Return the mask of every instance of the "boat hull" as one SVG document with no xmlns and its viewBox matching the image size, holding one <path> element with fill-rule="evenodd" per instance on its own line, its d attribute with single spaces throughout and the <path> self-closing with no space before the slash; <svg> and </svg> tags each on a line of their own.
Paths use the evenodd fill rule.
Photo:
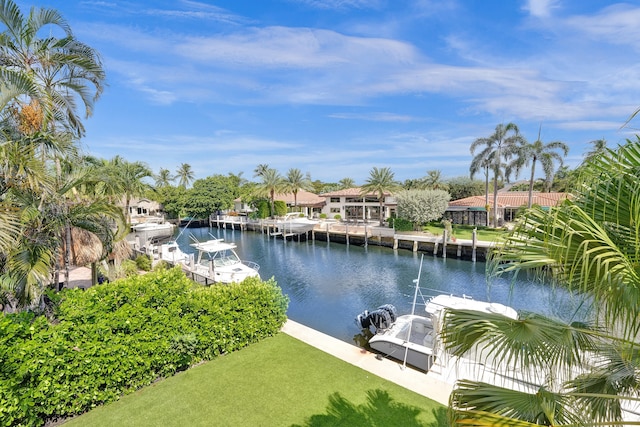
<svg viewBox="0 0 640 427">
<path fill-rule="evenodd" d="M 404 315 L 398 317 L 392 326 L 388 329 L 378 331 L 369 341 L 369 346 L 374 350 L 387 356 L 424 371 L 428 371 L 431 367 L 434 361 L 433 338 L 433 326 L 430 318 L 413 315 Z"/>
</svg>

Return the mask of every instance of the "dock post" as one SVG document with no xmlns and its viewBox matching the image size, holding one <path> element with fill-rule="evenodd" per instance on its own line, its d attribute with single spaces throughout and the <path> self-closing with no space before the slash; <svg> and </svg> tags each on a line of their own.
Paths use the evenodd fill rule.
<svg viewBox="0 0 640 427">
<path fill-rule="evenodd" d="M 345 223 L 345 234 L 346 244 L 348 247 L 349 243 L 349 234 L 348 225 L 349 224 Z"/>
<path fill-rule="evenodd" d="M 444 230 L 443 235 L 443 249 L 442 254 L 443 258 L 446 258 L 447 256 L 447 251 L 446 253 L 447 245 L 447 241 L 448 235 L 447 230 Z"/>
<path fill-rule="evenodd" d="M 326 225 L 326 239 L 328 244 L 330 241 L 330 231 L 329 233 L 330 226 L 328 222 Z"/>
<path fill-rule="evenodd" d="M 458 242 L 457 253 L 457 257 L 460 258 L 461 256 L 462 249 L 462 245 L 459 243 Z"/>
<path fill-rule="evenodd" d="M 368 237 L 367 232 L 368 234 L 367 226 L 366 222 L 364 225 L 364 246 L 367 247 L 368 245 Z"/>
<path fill-rule="evenodd" d="M 472 262 L 475 262 L 476 260 L 476 255 L 477 235 L 477 228 L 474 228 L 472 232 Z"/>
<path fill-rule="evenodd" d="M 434 243 L 433 256 L 437 255 L 438 248 L 438 244 L 437 239 Z"/>
<path fill-rule="evenodd" d="M 393 249 L 396 250 L 398 249 L 398 239 L 396 235 L 394 235 L 394 240 Z"/>
<path fill-rule="evenodd" d="M 413 245 L 413 252 L 417 252 L 418 248 L 418 241 L 416 240 L 414 240 Z"/>
</svg>

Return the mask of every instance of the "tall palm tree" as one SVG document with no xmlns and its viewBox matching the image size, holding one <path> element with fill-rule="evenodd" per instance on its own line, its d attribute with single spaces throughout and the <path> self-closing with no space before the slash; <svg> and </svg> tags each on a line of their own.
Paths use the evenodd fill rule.
<svg viewBox="0 0 640 427">
<path fill-rule="evenodd" d="M 401 185 L 394 179 L 394 173 L 387 167 L 378 169 L 377 167 L 373 167 L 365 183 L 361 188 L 361 194 L 363 197 L 368 194 L 375 194 L 380 204 L 379 221 L 380 226 L 384 226 L 384 200 L 386 195 L 395 191 L 401 189 Z"/>
<path fill-rule="evenodd" d="M 508 320 L 495 315 L 452 310 L 445 315 L 443 338 L 446 348 L 455 355 L 466 354 L 477 345 L 484 346 L 493 360 L 482 359 L 490 367 L 503 364 L 517 371 L 546 373 L 546 384 L 539 384 L 537 393 L 526 393 L 468 380 L 460 381 L 451 398 L 452 425 L 640 425 L 637 421 L 623 421 L 623 407 L 627 404 L 635 405 L 640 387 L 639 319 L 640 315 L 640 277 L 637 270 L 638 250 L 640 246 L 640 182 L 637 178 L 640 167 L 640 137 L 613 151 L 609 150 L 584 164 L 581 184 L 575 188 L 576 198 L 547 211 L 537 208 L 528 210 L 488 264 L 488 273 L 492 276 L 534 271 L 592 303 L 594 314 L 587 322 L 565 322 L 525 313 L 519 320 Z"/>
<path fill-rule="evenodd" d="M 545 178 L 545 188 L 547 192 L 550 189 L 555 171 L 555 161 L 559 166 L 563 166 L 563 158 L 568 154 L 569 148 L 567 145 L 559 141 L 550 142 L 545 144 L 540 137 L 541 130 L 540 128 L 537 141 L 530 143 L 524 142 L 516 150 L 513 161 L 508 166 L 509 169 L 513 168 L 517 177 L 522 168 L 531 165 L 528 200 L 528 207 L 532 207 L 532 197 L 536 163 L 538 162 L 541 164 Z M 562 151 L 562 156 L 556 151 Z"/>
<path fill-rule="evenodd" d="M 485 226 L 489 226 L 489 179 L 490 175 L 489 173 L 492 162 L 492 158 L 493 154 L 491 151 L 483 150 L 481 153 L 474 157 L 471 163 L 470 168 L 470 178 L 473 179 L 475 174 L 482 170 L 485 176 L 485 207 L 487 211 L 486 222 Z M 474 155 L 474 149 L 472 149 L 470 154 Z"/>
<path fill-rule="evenodd" d="M 130 203 L 132 198 L 144 195 L 151 188 L 143 179 L 153 177 L 152 171 L 146 164 L 138 161 L 134 162 L 129 162 L 118 155 L 108 161 L 105 167 L 105 176 L 112 185 L 111 190 L 118 196 L 124 198 L 125 205 L 124 211 L 128 224 L 131 220 L 130 211 Z"/>
<path fill-rule="evenodd" d="M 171 175 L 171 173 L 168 169 L 164 168 L 160 168 L 160 169 L 157 175 L 155 175 L 155 186 L 158 187 L 166 187 L 170 185 L 175 179 L 175 177 Z"/>
<path fill-rule="evenodd" d="M 194 173 L 190 165 L 186 163 L 182 163 L 176 172 L 176 177 L 179 181 L 178 184 L 180 187 L 187 188 L 193 181 L 195 177 Z"/>
<path fill-rule="evenodd" d="M 261 175 L 262 181 L 257 185 L 257 189 L 260 194 L 267 195 L 270 201 L 271 214 L 273 215 L 274 212 L 275 194 L 283 189 L 283 178 L 277 170 L 272 168 L 268 168 L 263 170 Z"/>
<path fill-rule="evenodd" d="M 497 227 L 498 222 L 497 220 L 498 179 L 504 167 L 503 159 L 508 161 L 513 155 L 517 146 L 523 142 L 523 138 L 520 135 L 518 127 L 513 122 L 506 125 L 502 124 L 497 125 L 493 134 L 488 137 L 476 139 L 471 145 L 470 150 L 473 155 L 478 147 L 484 146 L 484 149 L 475 156 L 473 164 L 477 158 L 478 166 L 483 165 L 493 171 L 494 183 L 493 206 L 493 226 Z"/>
<path fill-rule="evenodd" d="M 25 17 L 13 0 L 0 0 L 0 21 L 6 28 L 0 35 L 0 75 L 4 81 L 16 81 L 22 79 L 31 83 L 38 90 L 37 94 L 31 93 L 28 98 L 16 99 L 16 111 L 29 106 L 39 117 L 40 123 L 38 127 L 47 128 L 51 131 L 59 125 L 76 136 L 83 136 L 84 127 L 76 112 L 76 99 L 80 99 L 84 106 L 85 116 L 89 117 L 92 113 L 94 103 L 102 93 L 105 76 L 100 57 L 95 50 L 77 40 L 67 22 L 56 10 L 32 7 L 29 14 Z M 41 31 L 48 26 L 53 26 L 61 30 L 64 35 L 61 39 L 53 36 L 53 31 Z M 48 34 L 44 39 L 39 37 L 43 34 Z"/>
<path fill-rule="evenodd" d="M 590 151 L 585 154 L 585 161 L 591 160 L 594 157 L 602 154 L 606 152 L 607 145 L 607 141 L 603 138 L 601 139 L 593 140 L 588 142 L 594 146 Z"/>
<path fill-rule="evenodd" d="M 293 193 L 294 197 L 294 207 L 297 206 L 297 195 L 300 189 L 306 190 L 310 188 L 311 181 L 308 176 L 303 175 L 299 169 L 295 168 L 290 168 L 287 173 L 283 180 L 282 187 L 283 191 Z"/>
<path fill-rule="evenodd" d="M 270 169 L 268 164 L 259 164 L 254 170 L 254 177 L 256 177 L 260 178 Z"/>
</svg>

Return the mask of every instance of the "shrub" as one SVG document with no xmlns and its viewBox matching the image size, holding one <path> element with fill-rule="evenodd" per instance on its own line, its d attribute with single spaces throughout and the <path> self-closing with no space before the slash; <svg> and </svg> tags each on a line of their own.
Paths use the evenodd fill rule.
<svg viewBox="0 0 640 427">
<path fill-rule="evenodd" d="M 130 277 L 138 275 L 139 270 L 138 269 L 137 262 L 133 260 L 125 260 L 120 264 L 121 273 L 123 277 Z"/>
<path fill-rule="evenodd" d="M 327 218 L 327 214 L 325 213 L 321 213 L 319 216 L 320 219 L 325 219 Z"/>
<path fill-rule="evenodd" d="M 136 266 L 138 270 L 146 271 L 150 271 L 152 267 L 152 260 L 150 256 L 146 255 L 140 255 L 136 257 L 135 262 Z"/>
<path fill-rule="evenodd" d="M 334 214 L 334 219 L 338 221 L 340 221 L 342 218 L 340 214 L 336 214 L 335 216 Z"/>
<path fill-rule="evenodd" d="M 116 400 L 121 396 L 199 362 L 236 350 L 278 332 L 286 319 L 287 300 L 273 279 L 265 282 L 256 277 L 234 285 L 202 287 L 191 282 L 178 267 L 135 276 L 85 290 L 65 289 L 53 324 L 44 317 L 27 313 L 15 315 L 0 314 L 0 426 L 27 425 L 42 425 L 49 421 L 82 413 L 100 404 Z"/>
<path fill-rule="evenodd" d="M 283 216 L 287 214 L 287 207 L 286 202 L 285 202 L 281 200 L 277 200 L 275 201 L 274 202 L 274 210 L 273 215 L 276 216 Z"/>
<path fill-rule="evenodd" d="M 397 231 L 413 231 L 414 229 L 414 223 L 408 220 L 401 218 L 391 218 L 390 221 L 390 225 Z"/>
</svg>

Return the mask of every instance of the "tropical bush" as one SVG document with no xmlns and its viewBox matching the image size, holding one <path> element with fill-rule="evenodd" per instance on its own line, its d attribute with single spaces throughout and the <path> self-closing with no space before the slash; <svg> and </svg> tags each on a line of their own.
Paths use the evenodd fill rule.
<svg viewBox="0 0 640 427">
<path fill-rule="evenodd" d="M 146 271 L 150 271 L 152 267 L 152 261 L 150 256 L 148 255 L 140 255 L 136 257 L 135 262 L 136 266 L 138 270 Z"/>
<path fill-rule="evenodd" d="M 411 221 L 401 218 L 390 218 L 389 222 L 389 226 L 393 228 L 396 231 L 413 231 L 414 229 L 414 223 Z"/>
<path fill-rule="evenodd" d="M 83 291 L 71 289 L 63 291 L 54 322 L 33 314 L 1 315 L 0 321 L 0 426 L 42 425 L 46 422 L 82 413 L 98 405 L 116 400 L 122 395 L 147 385 L 160 378 L 169 376 L 194 364 L 244 347 L 263 338 L 277 333 L 286 319 L 287 300 L 273 279 L 265 282 L 255 277 L 233 285 L 202 287 L 188 280 L 178 267 L 133 277 Z"/>
<path fill-rule="evenodd" d="M 450 195 L 447 191 L 441 190 L 407 190 L 398 193 L 396 196 L 397 204 L 397 216 L 404 219 L 412 222 L 417 225 L 421 225 L 434 220 L 440 219 L 446 210 L 450 199 Z"/>
<path fill-rule="evenodd" d="M 286 202 L 280 200 L 276 200 L 274 203 L 274 210 L 273 215 L 276 216 L 283 216 L 287 214 L 287 207 Z"/>
</svg>

